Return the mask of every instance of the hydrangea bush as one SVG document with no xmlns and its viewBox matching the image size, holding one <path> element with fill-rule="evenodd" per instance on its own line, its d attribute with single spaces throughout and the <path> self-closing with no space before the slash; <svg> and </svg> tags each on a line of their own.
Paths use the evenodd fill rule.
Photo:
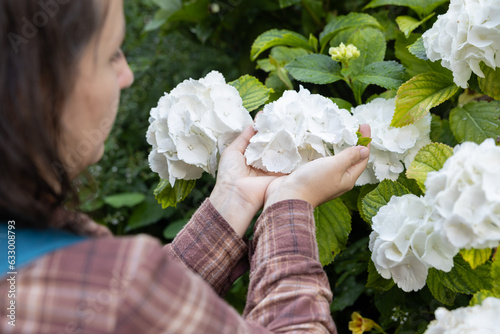
<svg viewBox="0 0 500 334">
<path fill-rule="evenodd" d="M 495 0 L 427 0 L 423 1 L 387 0 L 368 0 L 360 11 L 342 15 L 335 12 L 325 15 L 308 1 L 278 1 L 282 8 L 301 4 L 317 14 L 322 27 L 308 34 L 284 29 L 269 29 L 254 39 L 249 58 L 256 62 L 260 80 L 247 75 L 227 84 L 222 76 L 214 71 L 200 80 L 187 80 L 160 99 L 157 107 L 152 109 L 147 139 L 152 146 L 149 165 L 163 179 L 155 193 L 163 207 L 174 205 L 183 199 L 204 171 L 214 175 L 221 150 L 249 123 L 258 131 L 245 152 L 248 164 L 268 171 L 290 173 L 308 161 L 337 153 L 350 146 L 368 142 L 357 133 L 360 124 L 368 123 L 372 130 L 369 164 L 352 191 L 315 209 L 319 255 L 331 282 L 335 297 L 331 307 L 341 334 L 349 329 L 355 333 L 371 330 L 399 333 L 467 333 L 470 328 L 491 329 L 490 322 L 498 308 L 500 293 L 500 263 L 497 248 L 500 243 L 500 71 L 500 3 Z M 341 323 L 352 315 L 353 321 Z M 365 312 L 373 319 L 362 318 Z M 366 328 L 357 324 L 370 323 Z"/>
</svg>

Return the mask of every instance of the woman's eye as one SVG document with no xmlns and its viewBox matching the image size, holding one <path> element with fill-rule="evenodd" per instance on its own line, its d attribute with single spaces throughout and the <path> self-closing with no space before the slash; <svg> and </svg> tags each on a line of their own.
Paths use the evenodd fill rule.
<svg viewBox="0 0 500 334">
<path fill-rule="evenodd" d="M 113 56 L 112 55 L 111 61 L 113 62 L 117 61 L 123 57 L 123 51 L 120 49 L 119 48 Z"/>
</svg>

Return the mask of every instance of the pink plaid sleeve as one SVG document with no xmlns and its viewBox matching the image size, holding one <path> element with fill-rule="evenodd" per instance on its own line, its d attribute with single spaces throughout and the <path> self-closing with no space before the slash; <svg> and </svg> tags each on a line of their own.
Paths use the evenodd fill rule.
<svg viewBox="0 0 500 334">
<path fill-rule="evenodd" d="M 244 317 L 258 323 L 272 331 L 283 332 L 336 333 L 336 329 L 330 314 L 329 306 L 332 300 L 332 294 L 327 277 L 320 263 L 315 235 L 315 225 L 312 206 L 304 201 L 290 200 L 276 203 L 268 208 L 261 216 L 255 226 L 253 245 L 254 252 L 251 259 L 250 267 L 250 285 Z"/>
<path fill-rule="evenodd" d="M 247 257 L 248 249 L 246 244 L 212 205 L 207 198 L 190 220 L 188 224 L 181 230 L 172 243 L 163 248 L 171 259 L 176 260 L 201 277 L 220 295 L 224 295 L 238 277 L 247 271 L 249 266 Z"/>
</svg>

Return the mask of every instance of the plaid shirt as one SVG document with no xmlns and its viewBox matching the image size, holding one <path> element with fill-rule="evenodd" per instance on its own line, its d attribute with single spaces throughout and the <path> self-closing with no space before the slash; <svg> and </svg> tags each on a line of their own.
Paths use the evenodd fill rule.
<svg viewBox="0 0 500 334">
<path fill-rule="evenodd" d="M 94 238 L 51 253 L 42 257 L 20 270 L 17 275 L 16 326 L 8 325 L 8 287 L 5 277 L 0 281 L 0 333 L 134 333 L 206 333 L 210 334 L 231 333 L 337 333 L 329 309 L 332 295 L 327 278 L 319 262 L 312 206 L 303 201 L 295 200 L 279 202 L 266 209 L 255 225 L 254 238 L 248 246 L 232 229 L 207 199 L 171 244 L 162 247 L 157 240 L 145 235 L 117 238 Z M 229 289 L 236 278 L 247 270 L 250 263 L 250 285 L 244 314 L 240 315 L 220 297 Z"/>
</svg>

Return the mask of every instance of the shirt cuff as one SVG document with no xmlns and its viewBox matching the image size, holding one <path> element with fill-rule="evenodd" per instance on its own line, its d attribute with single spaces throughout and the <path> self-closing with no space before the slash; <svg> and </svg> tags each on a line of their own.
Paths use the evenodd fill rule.
<svg viewBox="0 0 500 334">
<path fill-rule="evenodd" d="M 275 257 L 300 254 L 315 260 L 319 260 L 318 249 L 316 238 L 316 230 L 314 218 L 314 208 L 307 202 L 302 200 L 294 199 L 277 202 L 265 209 L 256 223 L 254 229 L 254 237 L 252 244 L 250 255 L 253 268 L 262 264 L 268 260 Z M 259 243 L 267 245 L 265 247 L 256 247 Z"/>
<path fill-rule="evenodd" d="M 179 233 L 173 241 L 171 246 L 176 258 L 183 263 L 191 270 L 200 276 L 212 286 L 216 292 L 221 295 L 225 294 L 237 278 L 247 271 L 249 267 L 247 255 L 248 251 L 248 247 L 244 240 L 236 233 L 225 219 L 221 216 L 208 199 L 206 199 L 192 217 L 189 222 Z"/>
</svg>

